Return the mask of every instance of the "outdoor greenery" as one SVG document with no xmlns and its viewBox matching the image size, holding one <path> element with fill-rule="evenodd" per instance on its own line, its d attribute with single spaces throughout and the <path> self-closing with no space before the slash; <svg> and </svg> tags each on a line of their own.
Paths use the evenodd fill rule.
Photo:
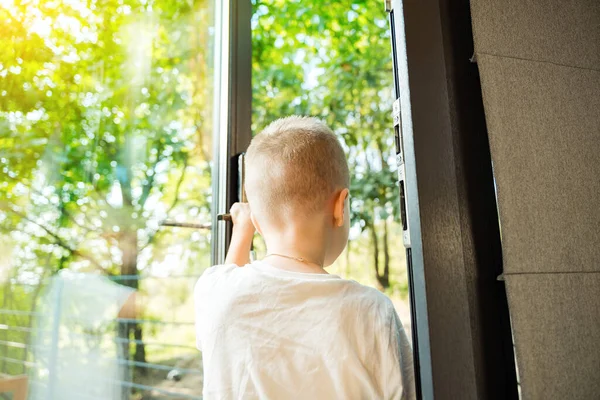
<svg viewBox="0 0 600 400">
<path fill-rule="evenodd" d="M 253 131 L 257 131 L 276 118 L 292 114 L 317 116 L 326 121 L 339 136 L 346 149 L 352 174 L 352 218 L 355 238 L 362 232 L 370 238 L 372 260 L 363 266 L 371 271 L 380 288 L 390 287 L 390 267 L 402 268 L 401 260 L 393 261 L 390 256 L 390 244 L 397 248 L 401 243 L 401 237 L 396 232 L 391 238 L 391 225 L 398 221 L 399 205 L 395 166 L 391 112 L 393 82 L 392 77 L 392 65 L 387 17 L 379 0 L 327 2 L 313 2 L 278 0 L 254 0 L 253 33 Z"/>
<path fill-rule="evenodd" d="M 7 359 L 28 360 L 28 350 L 6 343 L 27 342 L 28 330 L 14 331 L 1 326 L 33 327 L 32 315 L 47 280 L 62 269 L 103 273 L 147 295 L 143 320 L 190 321 L 192 279 L 210 264 L 210 232 L 159 227 L 165 219 L 210 223 L 213 95 L 212 78 L 213 8 L 208 0 L 83 0 L 27 2 L 1 0 L 0 11 L 0 310 L 21 310 L 19 315 L 0 313 L 0 367 L 0 372 L 19 373 L 24 367 Z M 392 70 L 386 17 L 380 0 L 327 2 L 278 0 L 253 0 L 253 132 L 257 132 L 273 119 L 292 114 L 321 116 L 338 134 L 346 149 L 352 173 L 352 227 L 350 248 L 332 268 L 333 272 L 385 289 L 396 296 L 405 296 L 406 286 L 393 150 L 391 115 Z M 193 331 L 120 321 L 115 328 L 119 338 L 136 340 L 122 347 L 136 363 L 176 358 L 178 351 L 144 345 L 144 340 L 184 341 L 193 348 Z M 136 376 L 144 380 L 145 369 L 136 369 Z M 166 279 L 143 278 L 160 275 Z"/>
</svg>

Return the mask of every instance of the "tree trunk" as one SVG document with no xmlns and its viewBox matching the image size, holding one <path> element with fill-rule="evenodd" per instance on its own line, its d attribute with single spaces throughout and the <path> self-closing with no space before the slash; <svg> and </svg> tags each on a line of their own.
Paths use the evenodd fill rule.
<svg viewBox="0 0 600 400">
<path fill-rule="evenodd" d="M 143 335 L 142 326 L 139 324 L 135 324 L 134 329 L 134 337 L 136 341 L 136 344 L 134 356 L 134 361 L 139 362 L 146 362 L 145 346 L 143 342 Z M 140 371 L 144 375 L 146 375 L 147 369 L 140 369 L 139 373 Z"/>
<path fill-rule="evenodd" d="M 120 275 L 128 277 L 122 279 L 119 283 L 123 285 L 137 290 L 138 284 L 137 279 L 131 279 L 137 269 L 137 262 L 134 258 L 137 252 L 131 239 L 131 234 L 123 232 L 123 236 L 119 239 L 119 247 L 122 253 L 122 261 Z M 121 382 L 132 382 L 132 376 L 131 369 L 128 363 L 130 359 L 130 332 L 134 324 L 128 321 L 119 321 L 117 325 L 118 333 L 118 344 L 119 350 L 118 358 L 123 360 L 120 365 L 122 373 Z M 131 388 L 121 384 L 121 400 L 129 399 L 131 395 Z"/>
<path fill-rule="evenodd" d="M 117 333 L 119 341 L 117 345 L 119 349 L 118 359 L 123 360 L 118 364 L 119 366 L 120 378 L 121 382 L 131 382 L 131 376 L 132 378 L 131 370 L 127 362 L 129 359 L 129 324 L 126 322 L 119 322 L 117 325 Z M 121 384 L 121 396 L 119 400 L 126 400 L 130 398 L 131 392 L 130 387 Z"/>
<path fill-rule="evenodd" d="M 379 250 L 379 245 L 377 232 L 375 223 L 368 225 L 370 233 L 373 246 L 373 261 L 374 265 L 375 275 L 379 289 L 383 290 L 389 287 L 389 249 L 387 237 L 387 225 L 384 226 L 384 268 L 383 273 L 380 273 Z"/>
<path fill-rule="evenodd" d="M 384 220 L 383 233 L 383 240 L 384 262 L 384 266 L 383 275 L 381 279 L 382 286 L 385 288 L 388 288 L 390 284 L 389 281 L 390 259 L 389 248 L 388 225 L 387 220 Z"/>
<path fill-rule="evenodd" d="M 390 286 L 389 277 L 390 261 L 389 246 L 389 242 L 388 227 L 387 218 L 383 222 L 383 243 L 384 261 L 384 265 L 383 274 L 378 277 L 378 281 L 384 289 L 388 288 Z M 380 159 L 382 171 L 386 170 L 389 166 L 386 161 L 386 158 L 384 152 L 384 144 L 378 141 L 377 145 L 379 152 Z"/>
<path fill-rule="evenodd" d="M 131 213 L 134 209 L 132 189 L 131 183 L 133 178 L 133 167 L 132 151 L 135 147 L 134 136 L 130 134 L 125 136 L 124 148 L 120 156 L 120 162 L 118 168 L 121 172 L 118 177 L 121 188 L 124 221 L 120 227 L 122 232 L 119 238 L 119 247 L 122 253 L 121 275 L 126 276 L 120 283 L 137 291 L 139 287 L 139 274 L 137 262 L 139 250 L 136 224 L 131 218 Z M 130 321 L 120 321 L 118 325 L 118 336 L 120 345 L 121 355 L 125 361 L 122 376 L 123 382 L 133 382 L 133 376 L 129 361 L 131 359 L 130 346 L 132 334 L 135 341 L 134 361 L 145 362 L 145 347 L 143 343 L 143 328 L 139 323 Z M 142 207 L 147 199 L 153 183 L 154 175 L 152 175 L 147 184 L 143 189 L 140 201 Z M 123 400 L 130 398 L 131 388 L 121 385 L 121 391 Z M 136 366 L 133 370 L 134 374 L 146 375 L 147 369 Z"/>
<path fill-rule="evenodd" d="M 381 280 L 379 264 L 379 247 L 378 238 L 375 226 L 375 223 L 369 225 L 369 230 L 373 247 L 373 265 L 376 279 L 380 290 L 384 288 Z"/>
<path fill-rule="evenodd" d="M 122 252 L 122 256 L 121 275 L 126 277 L 120 283 L 131 288 L 137 291 L 139 288 L 139 280 L 138 276 L 139 272 L 137 267 L 138 249 L 137 233 L 134 230 L 129 232 L 125 232 L 119 242 L 119 246 Z M 145 346 L 143 343 L 143 332 L 142 327 L 138 322 L 119 322 L 119 335 L 121 346 L 122 355 L 126 360 L 130 359 L 130 341 L 132 334 L 135 341 L 135 350 L 133 360 L 139 362 L 146 362 Z M 145 375 L 147 371 L 142 368 L 136 368 L 136 372 Z"/>
</svg>

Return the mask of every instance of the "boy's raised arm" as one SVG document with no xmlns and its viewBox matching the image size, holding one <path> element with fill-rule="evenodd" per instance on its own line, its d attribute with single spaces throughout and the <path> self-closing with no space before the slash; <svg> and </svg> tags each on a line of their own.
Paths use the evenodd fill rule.
<svg viewBox="0 0 600 400">
<path fill-rule="evenodd" d="M 252 240 L 254 235 L 255 229 L 251 219 L 250 209 L 248 203 L 235 203 L 231 208 L 230 213 L 232 218 L 233 226 L 232 237 L 228 252 L 225 260 L 225 264 L 234 264 L 240 266 L 244 266 L 250 262 L 249 256 L 252 244 Z"/>
</svg>

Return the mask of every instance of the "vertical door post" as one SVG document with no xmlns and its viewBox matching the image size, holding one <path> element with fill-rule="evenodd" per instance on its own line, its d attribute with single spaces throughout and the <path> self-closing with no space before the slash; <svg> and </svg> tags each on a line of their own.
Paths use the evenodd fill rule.
<svg viewBox="0 0 600 400">
<path fill-rule="evenodd" d="M 422 399 L 510 399 L 518 397 L 513 352 L 505 288 L 496 278 L 502 273 L 502 254 L 490 151 L 477 65 L 472 62 L 473 40 L 468 0 L 388 0 L 385 5 L 390 14 L 396 99 L 393 108 L 402 210 L 413 317 L 413 335 L 419 393 Z"/>
<path fill-rule="evenodd" d="M 251 102 L 252 98 L 251 75 L 251 0 L 217 0 L 215 4 L 215 28 L 214 81 L 215 101 L 213 119 L 214 133 L 213 137 L 212 206 L 211 261 L 213 265 L 223 263 L 231 236 L 231 225 L 228 221 L 217 221 L 217 215 L 226 213 L 234 202 L 238 201 L 237 162 L 237 155 L 245 151 L 251 141 Z"/>
</svg>

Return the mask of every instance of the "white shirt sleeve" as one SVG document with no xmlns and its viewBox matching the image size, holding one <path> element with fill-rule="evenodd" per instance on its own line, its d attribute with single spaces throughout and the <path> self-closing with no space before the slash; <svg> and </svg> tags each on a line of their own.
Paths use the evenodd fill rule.
<svg viewBox="0 0 600 400">
<path fill-rule="evenodd" d="M 386 331 L 386 336 L 381 342 L 381 371 L 383 375 L 383 391 L 385 399 L 404 399 L 411 400 L 416 399 L 414 377 L 414 369 L 412 351 L 410 344 L 401 322 L 390 301 L 387 311 L 385 327 Z"/>
<path fill-rule="evenodd" d="M 196 346 L 198 350 L 202 350 L 201 346 L 202 344 L 202 331 L 203 319 L 205 318 L 206 310 L 206 298 L 205 294 L 206 288 L 205 289 L 207 279 L 206 275 L 206 271 L 198 280 L 194 288 L 194 312 L 196 339 Z"/>
<path fill-rule="evenodd" d="M 235 265 L 216 265 L 205 270 L 198 280 L 194 288 L 194 309 L 195 319 L 196 341 L 196 347 L 201 350 L 203 332 L 207 322 L 210 318 L 211 306 L 215 301 L 218 301 L 217 296 L 219 295 L 218 291 L 215 287 L 216 283 L 221 279 L 227 279 L 227 274 L 238 267 Z"/>
</svg>

